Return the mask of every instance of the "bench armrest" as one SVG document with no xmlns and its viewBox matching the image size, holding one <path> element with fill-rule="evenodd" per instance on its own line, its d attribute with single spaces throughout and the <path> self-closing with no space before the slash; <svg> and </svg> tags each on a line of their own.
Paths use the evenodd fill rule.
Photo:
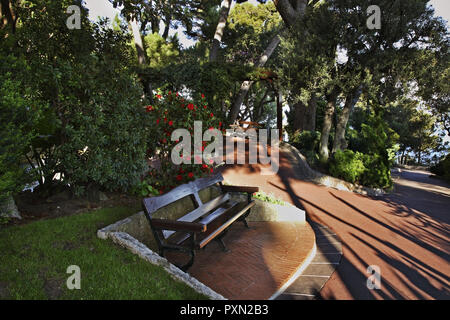
<svg viewBox="0 0 450 320">
<path fill-rule="evenodd" d="M 259 191 L 259 187 L 249 186 L 236 186 L 226 185 L 222 185 L 222 190 L 226 192 L 239 192 L 252 193 L 257 192 Z"/>
<path fill-rule="evenodd" d="M 165 219 L 152 218 L 151 221 L 152 226 L 157 229 L 164 230 L 182 231 L 189 232 L 205 232 L 207 229 L 206 225 L 204 224 L 192 222 L 177 221 Z"/>
</svg>

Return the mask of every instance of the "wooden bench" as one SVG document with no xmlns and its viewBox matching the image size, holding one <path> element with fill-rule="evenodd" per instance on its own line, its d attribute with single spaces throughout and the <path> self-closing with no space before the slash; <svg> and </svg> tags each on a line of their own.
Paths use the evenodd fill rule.
<svg viewBox="0 0 450 320">
<path fill-rule="evenodd" d="M 159 253 L 162 257 L 167 250 L 176 250 L 187 254 L 191 257 L 188 263 L 178 267 L 185 271 L 193 264 L 196 250 L 202 249 L 213 240 L 217 240 L 224 251 L 228 251 L 222 239 L 230 226 L 236 221 L 242 221 L 248 229 L 246 219 L 255 203 L 252 199 L 252 193 L 257 192 L 259 187 L 232 186 L 222 185 L 223 178 L 221 174 L 217 174 L 211 177 L 201 178 L 178 187 L 163 195 L 143 199 L 143 207 L 159 249 Z M 157 210 L 189 195 L 193 201 L 195 209 L 176 220 L 163 219 L 151 217 Z M 218 196 L 204 203 L 200 200 L 199 191 L 216 185 L 219 192 Z M 230 192 L 248 193 L 245 201 L 232 200 Z"/>
</svg>

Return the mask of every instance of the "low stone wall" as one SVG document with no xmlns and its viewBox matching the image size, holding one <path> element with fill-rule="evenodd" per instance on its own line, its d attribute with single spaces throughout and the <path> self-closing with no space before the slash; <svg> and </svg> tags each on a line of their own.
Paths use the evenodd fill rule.
<svg viewBox="0 0 450 320">
<path fill-rule="evenodd" d="M 9 196 L 6 200 L 0 202 L 0 217 L 2 217 L 10 219 L 14 218 L 15 219 L 22 219 L 19 212 L 13 197 Z"/>
</svg>

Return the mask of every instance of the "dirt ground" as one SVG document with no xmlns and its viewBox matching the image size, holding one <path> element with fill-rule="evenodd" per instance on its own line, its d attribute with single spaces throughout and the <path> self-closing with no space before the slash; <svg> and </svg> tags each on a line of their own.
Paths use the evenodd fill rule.
<svg viewBox="0 0 450 320">
<path fill-rule="evenodd" d="M 104 192 L 108 200 L 98 201 L 90 201 L 85 197 L 76 197 L 65 191 L 47 198 L 44 198 L 37 194 L 30 191 L 26 191 L 15 197 L 16 204 L 22 218 L 21 220 L 15 219 L 11 220 L 7 225 L 19 225 L 28 223 L 32 221 L 71 215 L 97 209 L 121 206 L 128 207 L 140 207 L 141 197 L 127 195 L 122 193 Z"/>
</svg>

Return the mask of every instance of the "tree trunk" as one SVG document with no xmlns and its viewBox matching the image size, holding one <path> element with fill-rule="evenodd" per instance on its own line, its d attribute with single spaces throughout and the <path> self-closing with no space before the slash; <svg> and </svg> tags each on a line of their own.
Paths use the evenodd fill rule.
<svg viewBox="0 0 450 320">
<path fill-rule="evenodd" d="M 138 64 L 141 66 L 145 66 L 147 64 L 147 60 L 144 46 L 142 38 L 138 24 L 136 19 L 133 16 L 128 23 L 133 35 L 134 43 L 136 48 L 138 60 Z M 148 79 L 140 78 L 140 80 L 143 86 L 144 92 L 151 103 L 153 99 L 152 87 L 151 83 Z"/>
<path fill-rule="evenodd" d="M 231 6 L 232 0 L 222 0 L 221 5 L 218 24 L 217 23 L 216 29 L 213 40 L 209 58 L 209 61 L 212 62 L 217 60 L 218 51 L 220 47 L 220 42 L 221 44 L 223 34 L 225 29 L 227 20 Z"/>
<path fill-rule="evenodd" d="M 347 95 L 344 107 L 343 108 L 342 113 L 339 118 L 336 127 L 336 132 L 335 137 L 333 143 L 332 153 L 334 153 L 338 150 L 342 150 L 347 148 L 347 143 L 345 139 L 345 134 L 347 125 L 349 118 L 354 106 L 358 101 L 361 95 L 362 91 L 362 86 L 361 86 L 354 90 L 353 90 Z"/>
<path fill-rule="evenodd" d="M 307 4 L 308 0 L 294 0 L 296 1 L 288 0 L 273 0 L 277 10 L 282 18 L 287 27 L 291 27 L 295 24 L 298 18 L 304 14 Z"/>
<path fill-rule="evenodd" d="M 137 21 L 134 17 L 129 21 L 129 25 L 133 34 L 134 43 L 137 51 L 139 65 L 145 65 L 146 63 L 146 56 L 142 38 L 141 36 L 140 29 L 138 25 Z"/>
<path fill-rule="evenodd" d="M 248 93 L 254 81 L 244 81 L 241 85 L 240 91 L 239 91 L 234 103 L 231 109 L 228 117 L 230 123 L 233 123 L 236 119 L 239 113 L 240 108 Z M 263 67 L 267 61 L 273 53 L 280 42 L 280 38 L 277 34 L 270 42 L 263 54 L 260 58 L 258 62 L 257 67 Z"/>
<path fill-rule="evenodd" d="M 282 124 L 283 120 L 282 114 L 283 116 L 282 109 L 283 100 L 282 94 L 280 90 L 279 90 L 276 92 L 277 96 L 277 128 L 279 131 L 279 140 L 282 141 L 283 139 L 283 128 Z"/>
<path fill-rule="evenodd" d="M 315 131 L 316 112 L 317 108 L 317 103 L 316 98 L 314 93 L 306 106 L 302 101 L 297 103 L 293 106 L 294 112 L 294 116 L 293 131 Z"/>
<path fill-rule="evenodd" d="M 319 149 L 319 153 L 321 160 L 326 161 L 329 157 L 329 150 L 328 146 L 329 136 L 333 120 L 333 116 L 335 111 L 335 106 L 337 98 L 339 92 L 336 87 L 327 97 L 327 104 L 324 117 L 321 137 Z"/>
<path fill-rule="evenodd" d="M 1 29 L 6 26 L 10 26 L 12 34 L 14 34 L 16 30 L 16 26 L 17 18 L 14 13 L 12 8 L 12 4 L 10 0 L 0 0 L 0 19 L 1 17 L 0 24 L 0 29 Z"/>
<path fill-rule="evenodd" d="M 170 16 L 167 16 L 166 18 L 164 31 L 162 35 L 163 39 L 166 40 L 167 40 L 169 34 L 170 28 L 171 19 Z"/>
</svg>

